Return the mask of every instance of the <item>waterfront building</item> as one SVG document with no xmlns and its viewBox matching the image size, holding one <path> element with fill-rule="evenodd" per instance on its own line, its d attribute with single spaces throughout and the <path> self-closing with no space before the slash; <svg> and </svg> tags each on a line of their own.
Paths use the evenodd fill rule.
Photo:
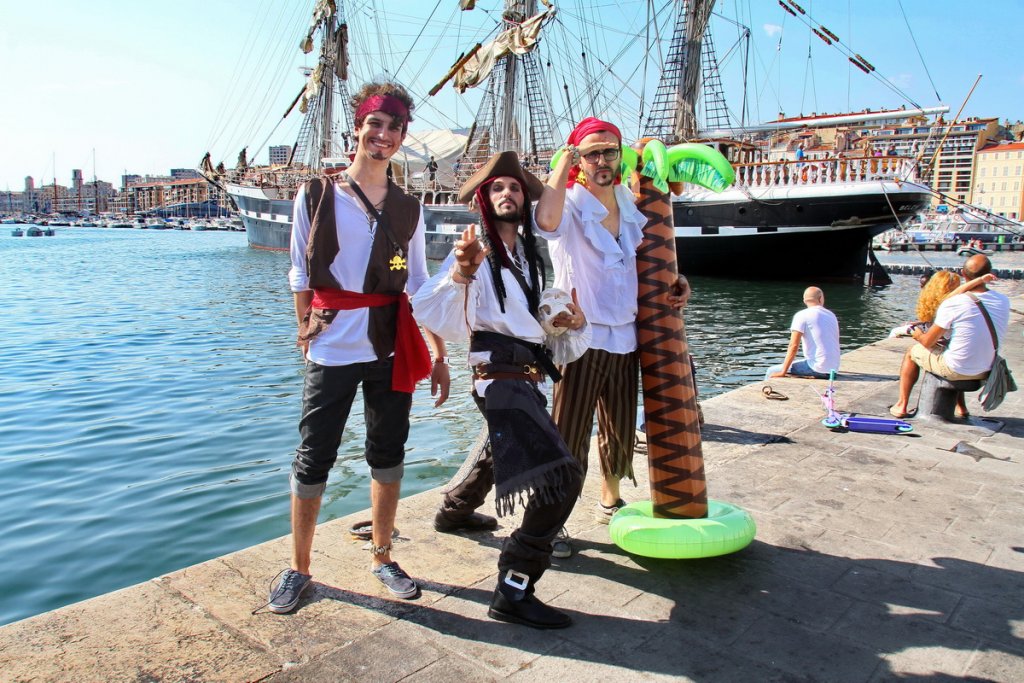
<svg viewBox="0 0 1024 683">
<path fill-rule="evenodd" d="M 128 215 L 134 213 L 136 209 L 135 204 L 135 196 L 126 189 L 115 192 L 109 201 L 108 208 L 109 212 L 119 215 Z"/>
<path fill-rule="evenodd" d="M 1004 142 L 996 144 L 991 144 L 978 151 L 976 155 L 976 175 L 973 193 L 974 203 L 983 207 L 1000 216 L 1016 220 L 1024 217 L 1024 142 Z"/>
<path fill-rule="evenodd" d="M 197 170 L 190 168 L 172 168 L 170 171 L 170 176 L 175 179 L 179 180 L 200 178 L 201 177 Z"/>
<path fill-rule="evenodd" d="M 29 210 L 25 208 L 25 201 L 26 193 L 22 192 L 14 192 L 7 190 L 0 193 L 0 215 L 10 215 L 23 212 Z"/>
<path fill-rule="evenodd" d="M 202 178 L 192 178 L 176 179 L 172 178 L 152 179 L 148 178 L 129 185 L 125 193 L 132 198 L 126 203 L 132 207 L 125 213 L 148 212 L 170 215 L 206 215 L 210 213 L 228 213 L 228 200 L 222 191 Z"/>
<path fill-rule="evenodd" d="M 269 147 L 269 163 L 271 166 L 287 164 L 291 153 L 291 145 L 277 145 Z"/>
<path fill-rule="evenodd" d="M 43 185 L 39 191 L 38 200 L 39 210 L 45 213 L 52 213 L 60 210 L 59 206 L 65 201 L 68 195 L 68 188 L 54 183 L 48 185 Z"/>
<path fill-rule="evenodd" d="M 66 195 L 60 198 L 56 206 L 56 211 L 62 213 L 97 214 L 108 210 L 109 202 L 113 192 L 113 185 L 108 182 L 95 180 L 83 183 L 80 176 L 76 178 L 73 175 L 73 186 L 67 189 Z"/>
<path fill-rule="evenodd" d="M 932 124 L 922 117 L 913 117 L 901 123 L 861 132 L 869 140 L 872 153 L 884 154 L 890 150 L 897 155 L 920 158 L 923 181 L 934 189 L 962 202 L 974 203 L 973 188 L 976 152 L 992 142 L 1011 137 L 1009 131 L 1000 124 L 998 118 L 985 118 L 971 117 L 961 122 L 949 123 L 941 117 Z M 932 204 L 944 203 L 941 198 L 936 197 Z"/>
</svg>

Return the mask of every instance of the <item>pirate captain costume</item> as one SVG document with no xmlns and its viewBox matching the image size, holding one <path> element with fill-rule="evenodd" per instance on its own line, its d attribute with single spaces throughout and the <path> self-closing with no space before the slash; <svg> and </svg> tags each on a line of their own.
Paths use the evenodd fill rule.
<svg viewBox="0 0 1024 683">
<path fill-rule="evenodd" d="M 491 444 L 469 468 L 474 492 L 482 501 L 493 481 L 498 516 L 513 514 L 518 504 L 524 508 L 522 524 L 505 539 L 499 560 L 498 584 L 488 613 L 492 618 L 542 628 L 560 628 L 572 623 L 568 616 L 541 603 L 534 595 L 535 584 L 550 565 L 551 542 L 570 514 L 582 484 L 582 470 L 565 445 L 546 408 L 546 398 L 537 385 L 546 378 L 558 379 L 557 364 L 570 362 L 585 352 L 591 338 L 589 325 L 554 336 L 546 335 L 537 318 L 538 304 L 544 280 L 543 264 L 537 254 L 531 230 L 530 199 L 539 197 L 544 187 L 533 175 L 523 170 L 514 151 L 494 155 L 460 190 L 460 202 L 474 198 L 481 211 L 484 241 L 491 251 L 468 285 L 453 279 L 458 267 L 453 250 L 437 273 L 412 298 L 418 322 L 448 341 L 470 338 L 469 359 L 474 379 L 473 396 L 487 423 Z M 515 249 L 509 249 L 494 225 L 496 219 L 485 189 L 490 183 L 501 177 L 518 179 L 524 193 L 523 215 L 514 220 L 524 228 L 516 234 Z"/>
</svg>

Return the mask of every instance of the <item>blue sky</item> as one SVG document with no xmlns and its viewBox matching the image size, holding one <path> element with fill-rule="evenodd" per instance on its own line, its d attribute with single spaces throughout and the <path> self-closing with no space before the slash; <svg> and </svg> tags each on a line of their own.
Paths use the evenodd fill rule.
<svg viewBox="0 0 1024 683">
<path fill-rule="evenodd" d="M 312 0 L 178 0 L 171 2 L 112 0 L 48 0 L 45 4 L 0 0 L 0 189 L 21 190 L 24 176 L 69 185 L 72 167 L 92 176 L 94 150 L 97 177 L 117 183 L 122 172 L 165 174 L 171 167 L 194 167 L 208 148 L 231 166 L 241 145 L 291 144 L 298 124 L 287 120 L 271 133 L 272 119 L 278 119 L 303 83 L 297 67 L 312 63 L 293 47 Z M 873 65 L 913 101 L 929 107 L 937 104 L 936 90 L 955 115 L 979 73 L 984 75 L 963 115 L 1024 119 L 1024 60 L 1019 59 L 1021 0 L 991 0 L 973 5 L 949 0 L 802 0 L 805 11 Z M 896 107 L 909 102 L 850 66 L 845 56 L 812 36 L 807 26 L 784 12 L 774 0 L 720 0 L 717 11 L 752 28 L 748 92 L 750 119 L 763 121 L 777 115 Z M 456 1 L 360 0 L 347 3 L 352 24 L 361 28 L 354 41 L 370 39 L 371 50 L 389 46 L 387 58 L 375 62 L 366 75 L 391 73 L 423 94 L 461 52 L 493 27 L 500 0 L 478 0 L 478 11 L 459 13 Z M 607 0 L 565 0 L 545 48 L 567 56 L 587 51 L 592 62 L 610 61 L 627 34 L 643 33 L 645 3 Z M 414 128 L 470 126 L 479 92 L 458 99 L 446 89 L 437 99 L 422 102 Z M 738 112 L 742 45 L 733 50 L 738 30 L 726 19 L 715 17 L 712 25 L 719 56 L 731 52 L 722 74 L 731 109 Z M 906 12 L 917 48 L 903 19 Z M 374 28 L 387 25 L 387 37 Z"/>
</svg>

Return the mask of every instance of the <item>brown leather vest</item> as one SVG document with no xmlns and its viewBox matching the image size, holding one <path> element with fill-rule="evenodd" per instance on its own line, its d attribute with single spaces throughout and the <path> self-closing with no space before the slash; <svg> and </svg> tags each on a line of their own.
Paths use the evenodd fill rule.
<svg viewBox="0 0 1024 683">
<path fill-rule="evenodd" d="M 408 267 L 394 268 L 392 260 L 397 254 L 395 247 L 400 248 L 402 258 L 407 260 L 409 243 L 416 228 L 420 212 L 419 202 L 406 194 L 394 182 L 390 182 L 381 215 L 381 223 L 376 227 L 362 292 L 396 295 L 404 291 L 408 277 Z M 306 205 L 311 227 L 306 253 L 308 279 L 310 289 L 341 288 L 329 269 L 340 250 L 334 205 L 335 182 L 329 178 L 316 178 L 306 183 Z M 393 353 L 396 328 L 396 311 L 393 305 L 369 308 L 368 335 L 378 359 L 385 359 Z M 300 340 L 311 339 L 325 329 L 337 315 L 337 310 L 314 309 L 299 336 Z M 389 231 L 397 243 L 392 243 L 388 236 Z"/>
</svg>

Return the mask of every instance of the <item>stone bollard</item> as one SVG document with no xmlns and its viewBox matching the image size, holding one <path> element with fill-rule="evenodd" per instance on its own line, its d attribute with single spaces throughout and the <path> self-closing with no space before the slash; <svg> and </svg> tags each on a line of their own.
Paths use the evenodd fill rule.
<svg viewBox="0 0 1024 683">
<path fill-rule="evenodd" d="M 948 380 L 928 372 L 924 372 L 917 416 L 921 418 L 937 419 L 945 421 L 953 421 L 958 393 L 977 391 L 982 385 L 982 380 Z"/>
</svg>

